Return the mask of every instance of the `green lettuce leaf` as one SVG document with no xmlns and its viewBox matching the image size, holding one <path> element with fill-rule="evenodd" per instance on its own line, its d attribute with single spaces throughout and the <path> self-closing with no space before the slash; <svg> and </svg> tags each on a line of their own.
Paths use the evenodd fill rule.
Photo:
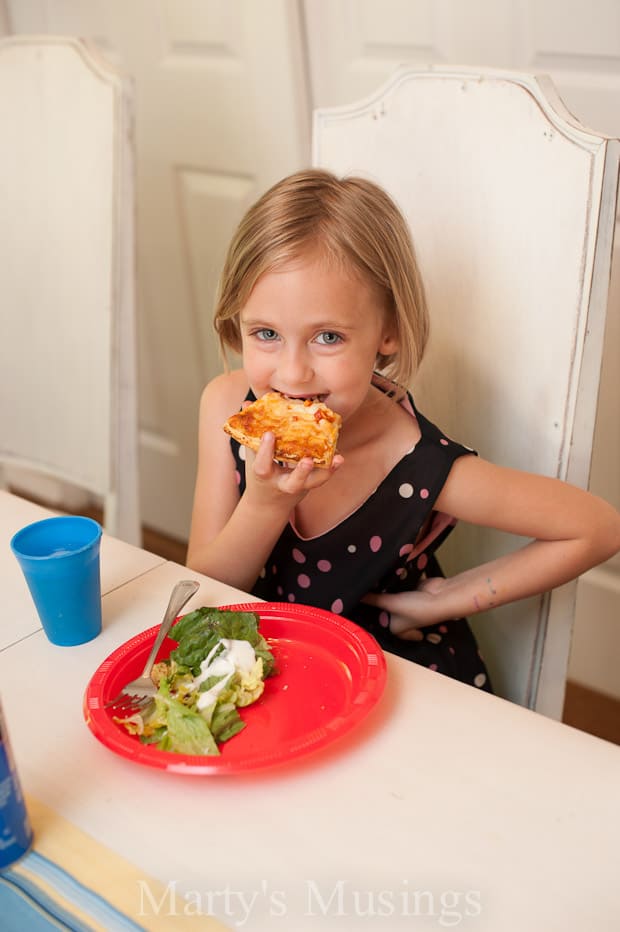
<svg viewBox="0 0 620 932">
<path fill-rule="evenodd" d="M 250 641 L 257 655 L 263 659 L 263 676 L 267 677 L 275 673 L 275 661 L 267 643 L 258 630 L 259 616 L 252 612 L 222 611 L 216 608 L 202 607 L 182 617 L 171 629 L 170 637 L 177 641 L 178 645 L 169 656 L 180 666 L 189 668 L 196 677 L 200 671 L 200 665 L 221 638 Z"/>
<path fill-rule="evenodd" d="M 240 717 L 233 703 L 216 703 L 213 712 L 211 719 L 210 728 L 211 732 L 218 743 L 224 742 L 228 740 L 247 726 Z"/>
<path fill-rule="evenodd" d="M 168 694 L 164 688 L 160 686 L 160 691 L 155 698 L 155 708 L 145 723 L 154 727 L 157 738 L 156 746 L 160 749 L 190 755 L 210 755 L 219 754 L 217 744 L 206 720 L 199 712 Z"/>
</svg>

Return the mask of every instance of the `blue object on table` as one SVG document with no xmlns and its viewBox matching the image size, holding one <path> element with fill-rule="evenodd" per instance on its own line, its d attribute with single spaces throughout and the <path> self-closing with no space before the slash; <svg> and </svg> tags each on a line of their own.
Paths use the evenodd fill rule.
<svg viewBox="0 0 620 932">
<path fill-rule="evenodd" d="M 82 644 L 95 638 L 101 632 L 102 620 L 99 552 L 102 528 L 96 521 L 82 516 L 59 516 L 38 521 L 23 528 L 14 535 L 10 547 L 20 564 L 47 637 L 54 645 L 67 646 Z"/>
<path fill-rule="evenodd" d="M 31 847 L 33 835 L 12 754 L 9 739 L 0 704 L 0 870 L 8 866 L 20 858 Z"/>
</svg>

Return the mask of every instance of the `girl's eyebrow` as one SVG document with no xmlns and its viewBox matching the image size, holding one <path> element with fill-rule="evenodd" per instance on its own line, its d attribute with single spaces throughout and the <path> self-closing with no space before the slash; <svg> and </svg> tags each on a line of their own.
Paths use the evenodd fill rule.
<svg viewBox="0 0 620 932">
<path fill-rule="evenodd" d="M 344 322 L 324 321 L 310 322 L 307 324 L 309 330 L 316 331 L 351 331 L 356 329 L 355 323 L 345 324 Z M 266 319 L 253 319 L 240 317 L 240 322 L 241 326 L 246 328 L 261 327 L 277 330 L 280 328 Z"/>
<path fill-rule="evenodd" d="M 246 319 L 240 316 L 240 322 L 242 326 L 250 327 L 257 326 L 270 327 L 272 329 L 273 325 L 267 321 L 263 319 Z"/>
</svg>

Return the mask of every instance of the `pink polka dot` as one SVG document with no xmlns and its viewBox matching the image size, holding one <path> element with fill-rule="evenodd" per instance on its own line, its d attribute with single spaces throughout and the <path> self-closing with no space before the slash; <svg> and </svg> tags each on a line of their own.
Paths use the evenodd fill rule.
<svg viewBox="0 0 620 932">
<path fill-rule="evenodd" d="M 381 611 L 379 617 L 379 621 L 380 625 L 386 628 L 389 626 L 390 617 L 388 611 Z"/>
<path fill-rule="evenodd" d="M 404 579 L 406 578 L 408 574 L 406 569 L 402 567 L 400 567 L 396 569 L 396 574 L 400 579 Z"/>
<path fill-rule="evenodd" d="M 241 478 L 240 474 L 238 470 L 235 470 L 234 476 L 235 474 L 235 480 L 237 485 L 240 485 L 241 479 Z"/>
<path fill-rule="evenodd" d="M 319 560 L 317 563 L 317 568 L 322 572 L 329 572 L 332 567 L 331 563 L 327 560 Z"/>
<path fill-rule="evenodd" d="M 293 559 L 297 562 L 301 564 L 305 563 L 306 559 L 305 555 L 297 548 L 293 548 L 292 553 Z"/>
<path fill-rule="evenodd" d="M 441 438 L 440 443 L 443 445 L 447 446 L 448 444 L 448 440 L 444 439 L 446 438 Z"/>
<path fill-rule="evenodd" d="M 289 593 L 288 596 L 288 601 L 290 602 L 294 602 L 295 600 L 295 596 L 293 593 Z"/>
<path fill-rule="evenodd" d="M 426 566 L 428 562 L 428 556 L 423 552 L 418 558 L 416 564 L 418 569 L 423 570 Z"/>
<path fill-rule="evenodd" d="M 302 588 L 309 588 L 311 584 L 310 577 L 305 574 L 300 574 L 297 578 L 298 585 Z"/>
<path fill-rule="evenodd" d="M 430 670 L 437 671 L 438 667 L 437 664 L 430 664 L 429 667 Z"/>
<path fill-rule="evenodd" d="M 376 535 L 370 539 L 369 544 L 371 550 L 376 553 L 380 549 L 382 545 L 382 540 L 380 536 Z"/>
<path fill-rule="evenodd" d="M 409 543 L 400 548 L 399 552 L 399 556 L 404 556 L 407 554 L 411 553 L 411 552 L 414 548 L 413 549 L 413 544 Z"/>
<path fill-rule="evenodd" d="M 440 633 L 444 634 L 448 633 L 448 628 L 444 625 L 440 625 L 438 630 L 439 630 Z"/>
<path fill-rule="evenodd" d="M 280 586 L 277 587 L 277 592 L 279 596 L 282 596 L 283 594 L 283 588 Z"/>
<path fill-rule="evenodd" d="M 274 563 L 274 565 L 272 565 L 271 570 L 272 574 L 275 575 L 277 574 L 277 567 Z"/>
<path fill-rule="evenodd" d="M 331 606 L 331 611 L 337 614 L 341 613 L 343 609 L 343 603 L 341 599 L 336 599 Z"/>
<path fill-rule="evenodd" d="M 429 497 L 429 490 L 425 488 L 424 488 L 420 490 L 420 498 L 425 499 Z"/>
<path fill-rule="evenodd" d="M 455 650 L 451 645 L 449 648 L 449 652 L 453 655 L 455 654 Z"/>
</svg>

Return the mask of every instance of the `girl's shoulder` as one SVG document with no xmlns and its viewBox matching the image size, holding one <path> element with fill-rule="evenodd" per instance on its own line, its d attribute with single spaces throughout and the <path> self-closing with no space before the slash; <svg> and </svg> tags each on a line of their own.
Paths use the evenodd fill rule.
<svg viewBox="0 0 620 932">
<path fill-rule="evenodd" d="M 220 420 L 224 420 L 239 409 L 249 390 L 249 384 L 245 372 L 240 369 L 221 374 L 212 379 L 203 390 L 201 400 L 201 414 Z"/>
</svg>

